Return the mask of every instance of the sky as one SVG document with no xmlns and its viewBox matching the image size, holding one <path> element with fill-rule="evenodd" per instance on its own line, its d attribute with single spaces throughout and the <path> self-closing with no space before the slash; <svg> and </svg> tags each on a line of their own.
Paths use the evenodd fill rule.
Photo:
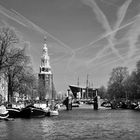
<svg viewBox="0 0 140 140">
<path fill-rule="evenodd" d="M 135 69 L 137 60 L 140 60 L 140 0 L 0 0 L 0 26 L 8 25 L 14 27 L 18 32 L 22 38 L 29 46 L 27 54 L 31 56 L 33 68 L 36 74 L 39 74 L 39 69 L 44 41 L 44 36 L 47 36 L 47 43 L 50 59 L 50 63 L 54 77 L 54 82 L 57 92 L 66 92 L 68 88 L 68 85 L 77 84 L 78 78 L 79 76 L 79 84 L 82 86 L 86 86 L 86 80 L 88 74 L 88 79 L 93 88 L 97 88 L 103 85 L 106 86 L 108 82 L 112 69 L 119 66 L 126 66 L 130 72 Z"/>
</svg>

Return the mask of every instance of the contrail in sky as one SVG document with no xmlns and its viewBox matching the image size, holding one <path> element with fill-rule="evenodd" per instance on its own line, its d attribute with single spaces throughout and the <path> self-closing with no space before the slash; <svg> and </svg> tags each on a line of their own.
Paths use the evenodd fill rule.
<svg viewBox="0 0 140 140">
<path fill-rule="evenodd" d="M 71 62 L 71 61 L 74 57 L 75 56 L 75 52 L 72 48 L 65 44 L 61 41 L 55 37 L 53 36 L 49 33 L 44 30 L 29 20 L 19 13 L 17 11 L 13 10 L 12 10 L 15 14 L 19 16 L 28 23 L 28 26 L 44 34 L 46 34 L 52 38 L 57 41 L 61 44 L 66 48 L 72 52 L 68 52 L 71 53 L 71 57 L 69 58 L 66 66 L 65 71 L 67 71 Z M 61 59 L 62 61 L 65 56 L 62 56 L 62 58 L 61 56 L 59 60 Z M 55 61 L 55 62 L 59 62 L 60 61 Z"/>
<path fill-rule="evenodd" d="M 0 4 L 0 13 L 1 13 L 10 19 L 11 19 L 16 22 L 25 27 L 32 29 L 41 33 L 44 35 L 47 35 L 54 39 L 54 40 L 58 42 L 63 46 L 60 46 L 68 50 L 67 53 L 69 53 L 73 56 L 75 52 L 74 53 L 73 49 L 58 39 L 49 33 L 38 26 L 32 22 L 16 11 L 12 9 L 10 10 L 12 11 L 8 10 L 2 6 Z M 62 57 L 61 57 L 62 59 L 64 58 Z"/>
<path fill-rule="evenodd" d="M 117 14 L 117 18 L 118 17 L 116 22 L 114 26 L 113 25 L 113 30 L 111 28 L 110 27 L 108 22 L 106 18 L 105 19 L 106 23 L 105 21 L 107 28 L 107 29 L 110 28 L 110 29 L 108 30 L 112 30 L 112 31 L 115 30 L 119 28 L 126 14 L 126 12 L 129 6 L 132 1 L 133 0 L 127 0 L 119 9 Z M 117 32 L 116 32 L 114 33 L 113 33 L 109 36 L 108 41 L 109 39 L 109 44 L 106 46 L 98 53 L 97 54 L 96 56 L 88 61 L 87 60 L 87 64 L 89 64 L 94 61 L 103 54 L 103 53 L 106 49 L 111 47 L 112 48 L 111 46 L 115 46 L 115 41 L 114 43 L 115 37 L 115 36 Z M 100 11 L 102 10 L 97 10 L 102 13 L 103 17 L 105 15 Z M 123 56 L 120 57 L 123 61 L 122 57 Z"/>
<path fill-rule="evenodd" d="M 71 56 L 70 58 L 67 66 L 69 65 L 71 61 L 75 58 L 76 52 L 77 52 L 83 49 L 87 49 L 92 45 L 105 38 L 107 38 L 109 41 L 109 45 L 111 45 L 105 48 L 105 49 L 100 51 L 95 58 L 91 59 L 90 59 L 89 63 L 93 62 L 95 59 L 101 56 L 106 48 L 110 47 L 112 50 L 121 60 L 123 58 L 118 52 L 116 53 L 116 51 L 113 51 L 115 49 L 114 47 L 115 41 L 114 43 L 114 38 L 117 32 L 122 29 L 128 26 L 133 24 L 133 23 L 137 22 L 133 27 L 131 30 L 133 34 L 129 33 L 134 36 L 132 38 L 129 36 L 131 47 L 130 46 L 129 57 L 131 57 L 134 53 L 135 43 L 137 42 L 138 36 L 140 33 L 140 31 L 138 31 L 137 32 L 136 27 L 138 28 L 139 26 L 137 18 L 130 22 L 125 24 L 120 27 L 121 24 L 125 16 L 127 10 L 132 1 L 133 0 L 127 0 L 119 9 L 118 14 L 118 18 L 113 30 L 111 28 L 109 24 L 105 15 L 104 14 L 95 2 L 94 0 L 93 4 L 94 2 L 94 11 L 96 14 L 98 20 L 101 24 L 101 21 L 105 23 L 101 25 L 106 29 L 106 33 L 100 37 L 96 40 L 90 43 L 86 46 L 73 50 L 72 48 L 61 41 L 43 29 L 32 22 L 16 11 L 12 9 L 12 12 L 6 9 L 2 6 L 0 4 L 0 13 L 1 13 L 11 19 L 24 26 L 25 27 L 27 27 L 37 31 L 43 34 L 46 34 L 52 38 L 60 43 L 63 47 L 69 51 L 68 53 L 72 55 Z M 136 17 L 138 17 L 137 15 Z M 136 35 L 135 33 L 136 31 Z"/>
<path fill-rule="evenodd" d="M 98 59 L 102 59 L 104 57 L 108 57 L 106 56 L 110 57 L 108 56 L 112 54 L 111 50 L 110 52 L 109 52 L 106 54 L 104 54 L 98 58 Z M 102 63 L 100 63 L 97 65 L 96 66 L 100 65 L 101 64 L 101 65 L 105 63 L 103 61 Z M 118 50 L 122 50 L 121 51 L 125 50 L 125 48 L 121 48 Z M 118 62 L 118 60 L 122 60 L 120 58 L 116 58 Z M 123 57 L 126 56 L 127 53 L 126 52 L 124 56 L 123 54 Z M 90 64 L 86 62 L 87 67 L 88 65 Z M 110 59 L 109 60 L 109 61 L 113 59 L 112 58 Z M 94 59 L 94 61 L 95 61 L 95 60 Z M 97 60 L 97 59 L 96 59 L 96 60 Z"/>
<path fill-rule="evenodd" d="M 11 8 L 12 12 L 13 12 L 24 20 L 28 23 L 28 27 L 32 27 L 30 28 L 34 29 L 39 32 L 43 34 L 46 34 L 52 38 L 57 41 L 61 44 L 66 48 L 72 51 L 71 47 L 70 47 L 55 37 L 43 29 L 32 22 L 26 18 L 18 12 L 12 9 Z"/>
<path fill-rule="evenodd" d="M 117 29 L 121 24 L 124 19 L 125 16 L 128 8 L 132 1 L 133 0 L 127 0 L 118 10 L 117 15 L 117 19 L 116 24 L 115 24 L 113 29 Z"/>
<path fill-rule="evenodd" d="M 140 15 L 136 15 L 134 20 L 127 23 L 123 25 L 112 31 L 101 36 L 101 37 L 94 41 L 90 43 L 86 46 L 87 49 L 92 45 L 103 39 L 112 34 L 113 34 L 118 31 L 122 29 L 126 28 L 126 27 L 131 25 L 137 21 L 137 17 L 138 19 L 140 16 Z M 77 49 L 75 49 L 75 53 L 85 48 L 85 46 Z M 134 18 L 134 17 L 133 16 L 133 18 Z M 94 46 L 93 45 L 93 47 L 94 47 Z"/>
<path fill-rule="evenodd" d="M 135 54 L 136 48 L 136 44 L 139 40 L 140 32 L 140 17 L 139 19 L 138 17 L 137 22 L 135 22 L 130 30 L 129 29 L 128 38 L 130 50 L 128 54 L 128 60 Z"/>
<path fill-rule="evenodd" d="M 102 26 L 106 31 L 106 33 L 109 32 L 113 31 L 112 30 L 108 21 L 105 15 L 94 0 L 84 0 L 86 1 L 83 0 L 83 2 L 87 5 L 91 7 L 95 14 L 97 18 L 97 19 Z M 112 34 L 107 37 L 109 45 L 108 44 L 109 49 L 110 47 L 114 53 L 123 60 L 122 56 L 120 55 L 118 51 L 114 46 L 114 39 L 112 35 Z M 98 58 L 98 53 L 97 56 Z M 91 63 L 91 60 L 90 61 Z"/>
<path fill-rule="evenodd" d="M 15 21 L 21 25 L 25 27 L 27 26 L 24 24 L 24 23 L 17 19 L 17 16 L 16 18 L 12 16 L 16 16 L 14 15 L 13 14 L 13 13 L 2 6 L 0 4 L 0 13 L 1 13 L 10 19 L 14 20 Z"/>
<path fill-rule="evenodd" d="M 17 22 L 18 23 L 23 26 L 34 30 L 43 34 L 43 35 L 47 35 L 51 37 L 53 39 L 61 44 L 63 48 L 67 49 L 68 50 L 64 52 L 66 52 L 72 55 L 71 56 L 70 58 L 74 58 L 72 57 L 75 56 L 75 51 L 70 47 L 55 37 L 43 29 L 32 22 L 26 18 L 18 12 L 12 9 L 10 10 L 12 11 L 8 10 L 2 6 L 0 4 L 0 13 L 1 13 L 10 19 L 12 19 L 12 20 Z M 59 58 L 62 59 L 66 56 L 62 56 L 62 57 Z M 72 59 L 70 59 L 67 64 L 68 65 L 71 60 Z M 67 69 L 66 67 L 65 71 Z"/>
<path fill-rule="evenodd" d="M 134 20 L 129 22 L 114 30 L 105 34 L 101 35 L 101 37 L 100 37 L 96 40 L 95 40 L 92 42 L 91 42 L 86 46 L 79 48 L 75 49 L 76 52 L 81 50 L 82 49 L 86 47 L 87 48 L 101 40 L 116 32 L 122 29 L 123 29 L 128 26 L 131 25 L 136 22 L 137 19 Z M 138 14 L 137 18 L 139 16 Z"/>
<path fill-rule="evenodd" d="M 107 62 L 97 63 L 99 64 L 93 65 L 92 69 L 93 67 L 94 69 L 95 70 L 99 70 L 99 67 L 103 67 L 115 62 L 116 62 L 120 60 L 120 58 L 117 58 L 113 60 L 111 57 L 108 61 L 107 59 Z M 125 57 L 128 56 L 126 55 L 128 54 L 125 54 L 121 56 Z M 115 64 L 116 64 L 117 63 L 115 63 Z"/>
<path fill-rule="evenodd" d="M 10 19 L 14 20 L 15 21 L 21 25 L 25 27 L 27 27 L 35 30 L 45 35 L 48 35 L 49 36 L 60 43 L 64 47 L 69 50 L 73 53 L 73 50 L 70 48 L 72 47 L 70 47 L 55 37 L 49 33 L 38 26 L 26 18 L 22 15 L 16 11 L 12 9 L 12 11 L 8 10 L 2 6 L 0 4 L 0 13 L 1 13 Z"/>
<path fill-rule="evenodd" d="M 107 60 L 92 66 L 93 69 L 95 66 L 95 69 L 98 69 L 99 67 L 108 65 L 114 62 L 120 61 L 122 59 L 118 58 L 114 59 L 111 58 Z M 140 55 L 138 55 L 136 56 L 132 59 L 128 62 L 133 61 L 134 61 L 138 59 L 139 57 L 140 59 Z M 127 57 L 127 54 L 126 53 L 121 56 L 126 57 Z M 136 51 L 140 50 L 138 49 L 140 48 L 136 49 Z M 125 66 L 128 66 L 126 65 L 122 64 Z M 108 55 L 110 54 L 109 52 Z M 105 56 L 107 56 L 106 54 Z M 124 47 L 124 49 L 125 49 L 125 48 Z M 140 53 L 140 52 L 139 51 L 139 53 Z"/>
<path fill-rule="evenodd" d="M 28 26 L 44 34 L 46 34 L 52 38 L 57 41 L 61 44 L 66 48 L 72 52 L 68 52 L 71 53 L 71 57 L 68 61 L 67 65 L 66 66 L 65 70 L 66 72 L 70 61 L 72 60 L 70 59 L 74 57 L 72 56 L 75 56 L 75 52 L 70 48 L 72 47 L 69 47 L 69 46 L 65 44 L 61 41 L 55 37 L 53 36 L 49 33 L 44 30 L 29 20 L 19 13 L 17 11 L 13 10 L 12 11 L 19 16 L 24 20 L 28 22 L 26 23 L 30 24 Z M 58 59 L 60 60 L 64 60 L 62 59 L 66 56 L 63 56 Z M 53 61 L 56 62 L 60 62 L 58 61 Z"/>
</svg>

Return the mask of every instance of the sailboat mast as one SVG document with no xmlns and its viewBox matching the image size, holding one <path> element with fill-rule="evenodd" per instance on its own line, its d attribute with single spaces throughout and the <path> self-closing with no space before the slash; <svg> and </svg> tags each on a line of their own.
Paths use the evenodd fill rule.
<svg viewBox="0 0 140 140">
<path fill-rule="evenodd" d="M 54 100 L 54 96 L 53 85 L 53 73 L 52 76 L 52 81 L 51 79 L 52 83 L 52 100 Z"/>
<path fill-rule="evenodd" d="M 88 73 L 87 76 L 86 87 L 87 91 L 86 92 L 86 98 L 88 98 Z"/>
</svg>

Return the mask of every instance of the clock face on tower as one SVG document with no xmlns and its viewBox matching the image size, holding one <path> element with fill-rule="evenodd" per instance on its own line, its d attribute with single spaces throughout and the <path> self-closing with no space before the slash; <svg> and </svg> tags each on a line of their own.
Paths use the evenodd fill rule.
<svg viewBox="0 0 140 140">
<path fill-rule="evenodd" d="M 48 68 L 44 68 L 43 66 L 42 71 L 45 72 L 49 72 L 49 69 Z"/>
</svg>

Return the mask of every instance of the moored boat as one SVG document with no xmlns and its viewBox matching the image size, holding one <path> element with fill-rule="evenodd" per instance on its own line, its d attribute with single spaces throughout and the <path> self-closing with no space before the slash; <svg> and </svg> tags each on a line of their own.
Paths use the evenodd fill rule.
<svg viewBox="0 0 140 140">
<path fill-rule="evenodd" d="M 7 108 L 7 110 L 9 113 L 8 119 L 9 118 L 19 118 L 20 116 L 20 109 L 14 108 Z"/>
<path fill-rule="evenodd" d="M 138 102 L 138 105 L 133 109 L 136 110 L 140 111 L 140 104 Z"/>
<path fill-rule="evenodd" d="M 77 103 L 72 103 L 72 107 L 78 107 L 81 106 Z"/>
<path fill-rule="evenodd" d="M 26 107 L 22 109 L 21 109 L 20 113 L 20 117 L 23 118 L 36 118 L 45 117 L 46 115 L 46 113 L 43 109 L 34 107 L 34 106 L 31 105 Z"/>
<path fill-rule="evenodd" d="M 58 116 L 59 115 L 59 111 L 57 110 L 49 110 L 47 114 L 47 116 Z"/>
<path fill-rule="evenodd" d="M 3 105 L 1 105 L 0 108 L 0 119 L 4 119 L 8 118 L 9 114 L 9 112 L 7 111 L 5 106 Z"/>
<path fill-rule="evenodd" d="M 59 114 L 58 110 L 50 110 L 50 116 L 55 116 L 59 115 Z"/>
</svg>

